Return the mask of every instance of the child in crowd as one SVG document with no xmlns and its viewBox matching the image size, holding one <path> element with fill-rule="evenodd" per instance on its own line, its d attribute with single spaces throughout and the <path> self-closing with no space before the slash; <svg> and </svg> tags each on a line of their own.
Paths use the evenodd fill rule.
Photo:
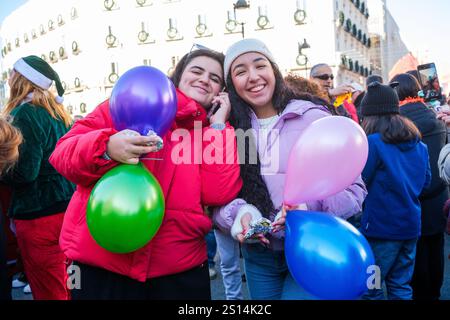
<svg viewBox="0 0 450 320">
<path fill-rule="evenodd" d="M 400 115 L 398 94 L 391 87 L 375 82 L 368 86 L 368 90 L 361 103 L 361 110 L 364 117 L 363 128 L 368 136 L 369 148 L 369 154 L 367 162 L 362 174 L 368 190 L 368 195 L 365 201 L 360 229 L 369 241 L 375 257 L 376 265 L 380 267 L 382 283 L 386 284 L 388 298 L 405 300 L 412 299 L 412 289 L 410 284 L 413 274 L 416 251 L 416 245 L 421 229 L 421 208 L 419 196 L 430 183 L 431 179 L 431 173 L 427 146 L 420 141 L 421 135 L 417 127 L 408 119 Z M 382 288 L 368 290 L 363 299 L 384 299 L 384 294 Z"/>
</svg>

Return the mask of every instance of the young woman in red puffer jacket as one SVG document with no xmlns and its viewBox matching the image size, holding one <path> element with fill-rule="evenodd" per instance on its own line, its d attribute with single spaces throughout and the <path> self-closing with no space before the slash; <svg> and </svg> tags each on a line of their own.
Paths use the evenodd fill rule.
<svg viewBox="0 0 450 320">
<path fill-rule="evenodd" d="M 64 252 L 81 270 L 81 289 L 72 289 L 72 299 L 210 299 L 210 284 L 205 237 L 212 225 L 210 218 L 204 214 L 203 206 L 221 206 L 233 200 L 241 189 L 241 182 L 233 128 L 226 122 L 231 108 L 227 93 L 220 92 L 224 85 L 223 74 L 223 54 L 204 49 L 191 52 L 183 57 L 176 67 L 172 79 L 177 88 L 178 108 L 175 121 L 171 130 L 163 137 L 163 148 L 157 151 L 156 146 L 148 146 L 149 142 L 156 142 L 155 137 L 131 136 L 115 130 L 112 123 L 108 101 L 103 102 L 88 116 L 76 122 L 72 129 L 59 142 L 50 160 L 58 171 L 78 186 L 67 210 L 59 242 Z M 91 236 L 86 223 L 86 207 L 91 191 L 95 184 L 107 171 L 121 163 L 138 163 L 140 155 L 150 153 L 151 158 L 160 158 L 164 161 L 141 160 L 157 179 L 164 193 L 166 209 L 161 227 L 149 244 L 134 252 L 126 254 L 111 253 L 99 246 Z M 202 142 L 196 150 L 192 142 L 191 154 L 213 147 L 222 149 L 224 162 L 220 163 L 174 163 L 174 157 L 180 152 L 172 152 L 179 142 L 170 138 L 175 129 L 186 129 L 194 142 L 194 121 L 201 122 L 203 134 L 219 135 L 222 139 Z M 221 106 L 217 112 L 208 120 L 207 111 L 214 104 Z M 105 153 L 112 159 L 106 161 Z"/>
</svg>

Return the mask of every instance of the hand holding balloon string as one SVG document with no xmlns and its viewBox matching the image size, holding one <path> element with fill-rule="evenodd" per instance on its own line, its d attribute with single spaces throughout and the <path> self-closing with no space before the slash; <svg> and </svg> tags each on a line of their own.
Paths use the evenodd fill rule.
<svg viewBox="0 0 450 320">
<path fill-rule="evenodd" d="M 135 164 L 139 163 L 139 159 L 142 155 L 159 151 L 162 146 L 161 138 L 155 134 L 154 135 L 142 136 L 136 131 L 125 129 L 111 136 L 107 144 L 107 153 L 110 158 L 118 162 L 129 164 Z"/>
<path fill-rule="evenodd" d="M 263 245 L 269 245 L 270 241 L 266 238 L 266 234 L 275 233 L 279 231 L 284 229 L 285 222 L 286 216 L 286 211 L 295 210 L 308 210 L 305 204 L 300 205 L 296 206 L 283 205 L 282 209 L 282 213 L 280 217 L 276 221 L 272 223 L 267 219 L 262 217 L 256 220 L 252 220 L 252 215 L 249 213 L 244 214 L 241 218 L 242 232 L 237 235 L 238 240 L 242 243 L 249 239 L 259 240 Z"/>
<path fill-rule="evenodd" d="M 286 217 L 288 211 L 297 210 L 307 210 L 307 208 L 306 204 L 302 204 L 295 206 L 291 205 L 283 204 L 281 211 L 281 217 L 274 221 L 272 225 L 272 233 L 275 233 L 285 229 Z"/>
</svg>

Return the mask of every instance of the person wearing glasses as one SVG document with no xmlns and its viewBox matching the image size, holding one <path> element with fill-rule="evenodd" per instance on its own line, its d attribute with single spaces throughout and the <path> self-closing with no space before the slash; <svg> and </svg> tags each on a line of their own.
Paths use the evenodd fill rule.
<svg viewBox="0 0 450 320">
<path fill-rule="evenodd" d="M 72 299 L 79 300 L 92 299 L 125 300 L 129 299 L 174 300 L 211 300 L 210 281 L 205 237 L 212 228 L 211 218 L 204 213 L 203 206 L 221 206 L 235 198 L 241 188 L 240 170 L 236 160 L 234 130 L 227 122 L 231 107 L 227 93 L 220 91 L 224 88 L 223 67 L 223 54 L 207 49 L 201 49 L 188 52 L 179 62 L 170 78 L 177 89 L 177 113 L 172 128 L 163 137 L 151 136 L 140 136 L 137 132 L 126 130 L 118 132 L 114 129 L 109 110 L 109 100 L 103 102 L 91 113 L 76 122 L 67 135 L 60 140 L 50 160 L 59 172 L 78 185 L 67 212 L 61 235 L 61 248 L 80 270 L 82 288 L 72 290 Z M 165 198 L 165 214 L 160 228 L 152 240 L 143 248 L 127 254 L 116 254 L 101 248 L 90 235 L 87 227 L 85 213 L 90 192 L 97 181 L 109 170 L 121 163 L 135 164 L 140 160 L 160 182 Z M 224 158 L 219 161 L 207 161 L 204 156 L 201 163 L 180 161 L 180 143 L 192 141 L 189 145 L 191 156 L 200 152 L 204 155 L 213 150 L 220 150 Z M 214 104 L 220 107 L 209 119 L 207 114 Z M 147 159 L 138 159 L 149 152 L 152 156 Z M 194 137 L 203 134 L 199 144 Z M 162 149 L 156 142 L 163 140 Z M 194 134 L 194 125 L 199 128 Z"/>
<path fill-rule="evenodd" d="M 311 68 L 310 76 L 311 80 L 315 81 L 323 90 L 327 92 L 332 102 L 337 96 L 353 92 L 353 87 L 350 85 L 344 84 L 334 88 L 334 76 L 332 70 L 330 66 L 326 64 L 317 64 Z"/>
<path fill-rule="evenodd" d="M 256 39 L 244 39 L 234 44 L 227 50 L 224 66 L 225 78 L 232 105 L 230 123 L 237 129 L 252 132 L 244 148 L 239 148 L 240 158 L 246 161 L 241 165 L 241 174 L 243 181 L 243 187 L 238 197 L 227 205 L 216 209 L 214 213 L 214 218 L 223 230 L 227 230 L 233 237 L 241 242 L 247 283 L 251 299 L 262 300 L 295 299 L 313 298 L 298 286 L 289 272 L 284 255 L 284 234 L 285 214 L 282 196 L 289 153 L 299 137 L 313 121 L 332 115 L 326 107 L 323 100 L 306 93 L 296 93 L 286 84 L 272 54 L 264 43 Z M 326 212 L 346 219 L 361 211 L 362 203 L 366 195 L 366 189 L 360 177 L 351 186 L 335 195 L 319 201 L 311 201 L 301 205 L 301 209 Z M 264 218 L 269 220 L 274 230 L 265 233 L 255 230 L 255 234 L 247 233 L 256 224 Z"/>
<path fill-rule="evenodd" d="M 353 93 L 355 90 L 352 85 L 343 84 L 335 88 L 334 87 L 334 76 L 331 68 L 329 65 L 322 63 L 323 64 L 318 64 L 312 67 L 310 73 L 310 79 L 319 85 L 324 92 L 324 93 L 328 95 L 329 99 L 336 109 L 337 114 L 351 118 L 359 123 L 356 109 L 354 105 L 349 101 L 343 100 L 339 98 L 344 96 L 344 95 Z"/>
</svg>

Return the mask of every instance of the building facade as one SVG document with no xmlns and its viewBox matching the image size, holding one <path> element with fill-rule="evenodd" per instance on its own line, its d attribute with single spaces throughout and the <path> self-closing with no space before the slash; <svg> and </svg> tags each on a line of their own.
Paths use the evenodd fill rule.
<svg viewBox="0 0 450 320">
<path fill-rule="evenodd" d="M 374 72 L 382 76 L 385 81 L 389 81 L 389 73 L 397 62 L 403 57 L 409 53 L 409 51 L 402 39 L 400 33 L 400 29 L 386 6 L 386 0 L 371 0 L 369 4 L 372 15 L 369 20 L 369 32 L 373 44 L 370 53 L 371 61 Z"/>
<path fill-rule="evenodd" d="M 354 81 L 363 83 L 365 77 L 371 73 L 370 56 L 370 43 L 368 25 L 369 11 L 365 1 L 353 0 L 250 0 L 248 8 L 234 8 L 243 1 L 229 0 L 30 0 L 5 19 L 0 29 L 0 47 L 1 51 L 0 70 L 0 106 L 5 102 L 8 94 L 7 79 L 13 64 L 20 57 L 32 54 L 40 56 L 49 62 L 60 75 L 66 89 L 65 105 L 73 115 L 84 115 L 110 95 L 113 85 L 124 72 L 137 65 L 151 65 L 169 74 L 182 55 L 193 49 L 193 44 L 199 44 L 220 51 L 225 51 L 228 46 L 242 38 L 258 38 L 267 43 L 284 74 L 291 72 L 307 77 L 312 66 L 318 63 L 329 63 L 337 76 L 337 84 Z"/>
<path fill-rule="evenodd" d="M 334 3 L 336 16 L 335 39 L 336 64 L 339 68 L 338 77 L 338 83 L 358 82 L 362 83 L 366 77 L 372 73 L 372 67 L 370 63 L 370 55 L 371 41 L 369 36 L 368 21 L 370 15 L 367 2 L 358 0 L 351 0 L 347 1 L 337 1 Z"/>
</svg>

